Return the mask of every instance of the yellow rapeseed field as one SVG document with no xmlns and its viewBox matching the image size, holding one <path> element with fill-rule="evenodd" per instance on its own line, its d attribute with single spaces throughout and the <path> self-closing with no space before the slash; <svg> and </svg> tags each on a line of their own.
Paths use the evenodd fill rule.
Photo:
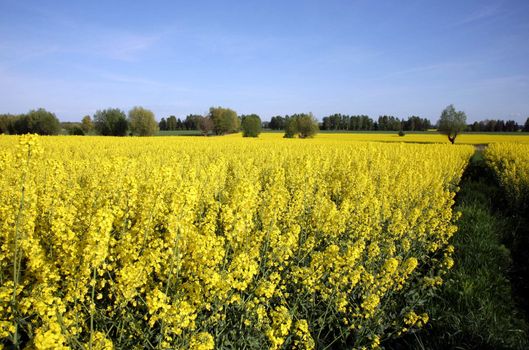
<svg viewBox="0 0 529 350">
<path fill-rule="evenodd" d="M 387 133 L 366 132 L 336 133 L 326 133 L 322 132 L 315 137 L 314 142 L 350 142 L 358 141 L 369 142 L 373 141 L 380 142 L 399 142 L 422 143 L 450 143 L 447 137 L 438 133 L 406 133 L 405 136 L 399 136 L 397 132 Z M 464 133 L 456 137 L 456 144 L 470 144 L 474 145 L 479 144 L 504 143 L 508 142 L 515 143 L 529 143 L 529 133 L 492 134 L 480 133 Z M 265 133 L 261 134 L 260 138 L 269 140 L 273 139 L 277 140 L 283 138 L 283 133 Z M 234 138 L 239 138 L 240 134 L 228 135 Z"/>
<path fill-rule="evenodd" d="M 357 348 L 378 348 L 381 340 L 413 330 L 429 321 L 421 305 L 434 288 L 442 283 L 443 274 L 453 265 L 450 237 L 455 233 L 457 214 L 452 209 L 459 180 L 474 148 L 466 145 L 343 142 L 343 136 L 320 135 L 313 140 L 283 139 L 272 134 L 256 139 L 244 139 L 237 135 L 211 138 L 195 137 L 159 137 L 147 138 L 0 136 L 0 347 L 12 345 L 38 349 L 143 349 L 286 348 L 305 349 L 322 348 L 332 343 Z"/>
<path fill-rule="evenodd" d="M 529 145 L 513 143 L 493 144 L 485 150 L 485 158 L 489 166 L 495 173 L 500 183 L 504 188 L 510 200 L 515 207 L 522 209 L 528 209 L 529 199 Z"/>
</svg>

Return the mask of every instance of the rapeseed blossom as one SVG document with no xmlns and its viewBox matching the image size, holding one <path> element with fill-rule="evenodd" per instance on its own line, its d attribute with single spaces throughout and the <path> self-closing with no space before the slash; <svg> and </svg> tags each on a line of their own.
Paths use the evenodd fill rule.
<svg viewBox="0 0 529 350">
<path fill-rule="evenodd" d="M 484 155 L 487 163 L 493 170 L 499 182 L 505 190 L 515 209 L 520 209 L 525 210 L 529 209 L 529 145 L 513 143 L 498 143 L 487 148 Z"/>
<path fill-rule="evenodd" d="M 276 138 L 244 139 L 232 135 L 221 138 L 174 137 L 140 138 L 0 136 L 0 336 L 4 343 L 46 349 L 89 347 L 96 349 L 144 348 L 209 349 L 228 347 L 312 349 L 340 343 L 349 348 L 377 348 L 386 335 L 423 326 L 428 320 L 419 300 L 443 283 L 443 276 L 453 263 L 450 239 L 455 232 L 457 215 L 452 208 L 459 180 L 474 148 L 466 146 L 347 142 L 341 139 L 285 140 Z"/>
</svg>

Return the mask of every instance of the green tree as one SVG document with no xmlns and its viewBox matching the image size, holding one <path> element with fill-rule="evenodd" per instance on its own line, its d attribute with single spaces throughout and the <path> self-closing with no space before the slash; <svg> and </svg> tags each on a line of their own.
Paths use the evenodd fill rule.
<svg viewBox="0 0 529 350">
<path fill-rule="evenodd" d="M 88 115 L 87 115 L 83 117 L 81 123 L 81 127 L 83 131 L 85 134 L 88 133 L 94 129 L 94 126 L 91 117 Z"/>
<path fill-rule="evenodd" d="M 84 130 L 83 130 L 82 126 L 78 125 L 72 125 L 68 130 L 68 134 L 71 135 L 84 136 L 85 134 Z"/>
<path fill-rule="evenodd" d="M 167 123 L 166 119 L 162 117 L 159 123 L 159 129 L 162 130 L 167 130 Z"/>
<path fill-rule="evenodd" d="M 199 122 L 203 116 L 199 115 L 191 114 L 189 116 L 188 114 L 182 124 L 183 129 L 188 130 L 199 130 Z"/>
<path fill-rule="evenodd" d="M 35 133 L 41 135 L 57 135 L 61 129 L 60 123 L 57 117 L 53 113 L 49 112 L 42 108 L 36 110 L 31 110 L 27 115 L 23 115 L 16 119 L 14 125 L 15 133 L 18 134 Z"/>
<path fill-rule="evenodd" d="M 430 121 L 426 118 L 421 118 L 417 116 L 411 116 L 406 120 L 402 120 L 402 128 L 403 130 L 412 131 L 426 131 L 431 125 L 430 126 Z"/>
<path fill-rule="evenodd" d="M 167 130 L 176 130 L 177 128 L 177 120 L 175 116 L 173 115 L 172 115 L 167 118 Z"/>
<path fill-rule="evenodd" d="M 209 111 L 209 116 L 213 122 L 214 128 L 214 132 L 218 135 L 223 135 L 227 133 L 237 132 L 239 129 L 239 120 L 236 112 L 228 108 L 216 107 L 211 107 Z"/>
<path fill-rule="evenodd" d="M 62 130 L 67 132 L 70 135 L 83 135 L 85 134 L 82 128 L 82 123 L 78 122 L 61 122 L 60 124 Z"/>
<path fill-rule="evenodd" d="M 293 117 L 286 116 L 284 119 L 284 129 L 285 131 L 284 138 L 293 138 L 297 133 L 297 126 L 296 119 Z"/>
<path fill-rule="evenodd" d="M 318 122 L 312 114 L 313 113 L 307 114 L 301 114 L 296 116 L 297 122 L 296 120 L 297 131 L 300 138 L 311 138 L 315 136 L 319 130 Z"/>
<path fill-rule="evenodd" d="M 528 132 L 529 132 L 529 117 L 528 117 L 525 122 L 524 124 L 523 131 Z"/>
<path fill-rule="evenodd" d="M 285 118 L 281 116 L 275 116 L 273 117 L 272 117 L 268 125 L 269 128 L 273 130 L 281 130 L 285 128 Z"/>
<path fill-rule="evenodd" d="M 319 130 L 318 123 L 314 116 L 310 113 L 306 114 L 302 113 L 303 114 L 296 114 L 285 118 L 285 131 L 284 138 L 293 138 L 296 134 L 300 138 L 310 138 L 317 134 Z"/>
<path fill-rule="evenodd" d="M 262 130 L 262 124 L 261 120 L 259 116 L 255 114 L 250 114 L 252 115 L 245 115 L 241 116 L 241 128 L 243 133 L 243 137 L 258 137 Z"/>
<path fill-rule="evenodd" d="M 136 135 L 143 136 L 151 136 L 155 134 L 158 130 L 158 124 L 155 119 L 154 113 L 151 111 L 142 107 L 137 106 L 130 110 L 128 114 L 131 132 Z"/>
<path fill-rule="evenodd" d="M 206 136 L 214 129 L 213 121 L 209 117 L 205 116 L 196 116 L 195 121 L 198 127 L 198 131 L 199 129 L 203 135 Z"/>
<path fill-rule="evenodd" d="M 178 130 L 184 130 L 184 124 L 181 120 L 180 118 L 177 119 L 176 128 Z"/>
<path fill-rule="evenodd" d="M 115 108 L 116 109 L 111 108 L 103 110 L 99 110 L 95 113 L 93 118 L 95 130 L 101 135 L 106 136 L 126 136 L 128 128 L 128 124 L 126 116 L 124 112 L 119 109 Z"/>
<path fill-rule="evenodd" d="M 401 129 L 401 123 L 400 119 L 393 116 L 383 115 L 384 116 L 379 116 L 378 121 L 378 126 L 379 130 L 392 131 L 397 131 Z"/>
<path fill-rule="evenodd" d="M 20 116 L 8 114 L 3 114 L 1 115 L 0 116 L 0 134 L 16 134 L 15 125 L 16 120 L 20 118 Z"/>
<path fill-rule="evenodd" d="M 517 121 L 511 120 L 507 120 L 505 123 L 505 127 L 504 131 L 511 132 L 515 132 L 519 130 L 520 128 L 520 126 L 515 122 Z"/>
<path fill-rule="evenodd" d="M 466 128 L 466 114 L 461 111 L 456 111 L 453 105 L 448 105 L 443 111 L 438 122 L 438 132 L 439 132 L 447 136 L 450 142 L 454 145 L 457 135 L 463 132 Z"/>
</svg>

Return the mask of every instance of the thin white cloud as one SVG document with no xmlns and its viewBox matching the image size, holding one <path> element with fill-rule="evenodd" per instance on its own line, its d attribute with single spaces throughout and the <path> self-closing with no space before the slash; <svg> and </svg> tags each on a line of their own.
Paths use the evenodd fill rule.
<svg viewBox="0 0 529 350">
<path fill-rule="evenodd" d="M 131 84 L 146 86 L 155 86 L 162 87 L 166 85 L 156 81 L 133 76 L 123 75 L 112 73 L 101 73 L 100 76 L 102 78 L 113 82 Z"/>
<path fill-rule="evenodd" d="M 17 64 L 22 63 L 60 52 L 61 50 L 60 46 L 52 44 L 47 44 L 37 43 L 30 45 L 26 45 L 26 43 L 21 42 L 7 41 L 7 40 L 0 44 L 0 62 L 4 64 L 4 68 L 6 69 Z"/>
<path fill-rule="evenodd" d="M 112 60 L 132 62 L 139 60 L 160 41 L 160 35 L 154 34 L 148 35 L 117 31 L 107 30 L 104 31 L 86 32 L 83 36 L 42 42 L 37 42 L 23 39 L 6 41 L 0 43 L 2 50 L 0 54 L 0 62 L 7 63 L 11 66 L 15 65 L 43 57 L 59 54 L 75 54 L 97 56 Z"/>
<path fill-rule="evenodd" d="M 10 62 L 11 66 L 20 62 L 56 54 L 75 54 L 95 56 L 118 61 L 140 61 L 143 55 L 153 49 L 170 33 L 170 29 L 153 29 L 148 32 L 131 29 L 123 29 L 110 26 L 103 26 L 88 22 L 78 21 L 63 18 L 57 14 L 48 15 L 49 26 L 42 28 L 30 24 L 25 26 L 24 32 L 14 31 L 8 31 L 0 32 L 0 62 Z"/>
<path fill-rule="evenodd" d="M 472 61 L 464 61 L 462 62 L 446 62 L 436 63 L 428 65 L 422 65 L 405 68 L 401 70 L 392 71 L 380 76 L 372 80 L 375 81 L 380 81 L 389 80 L 402 77 L 409 78 L 409 76 L 419 74 L 424 74 L 439 73 L 449 71 L 454 71 L 471 67 L 476 67 L 484 62 Z"/>
<path fill-rule="evenodd" d="M 78 47 L 77 51 L 92 52 L 115 60 L 126 61 L 138 61 L 142 54 L 143 54 L 153 47 L 160 39 L 158 35 L 144 35 L 132 33 L 118 33 L 110 31 L 99 33 L 98 37 L 90 43 Z"/>
<path fill-rule="evenodd" d="M 499 3 L 490 5 L 484 6 L 470 13 L 458 21 L 457 21 L 452 25 L 457 26 L 465 25 L 494 17 L 501 13 L 501 4 Z"/>
</svg>

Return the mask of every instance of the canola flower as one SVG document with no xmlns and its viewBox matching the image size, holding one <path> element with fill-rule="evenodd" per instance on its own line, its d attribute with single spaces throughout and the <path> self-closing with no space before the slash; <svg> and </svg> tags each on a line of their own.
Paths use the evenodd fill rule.
<svg viewBox="0 0 529 350">
<path fill-rule="evenodd" d="M 399 136 L 397 131 L 389 132 L 328 132 L 322 131 L 310 142 L 317 143 L 334 143 L 343 142 L 347 143 L 356 142 L 360 142 L 411 143 L 436 143 L 451 144 L 447 136 L 434 131 L 428 132 L 406 132 L 405 136 Z M 525 132 L 512 132 L 510 133 L 464 133 L 457 136 L 455 143 L 460 144 L 480 145 L 498 143 L 520 143 L 529 144 L 529 133 Z M 264 132 L 258 138 L 268 140 L 279 140 L 283 137 L 283 133 L 279 132 Z M 240 138 L 240 134 L 232 134 L 224 137 L 235 138 Z"/>
<path fill-rule="evenodd" d="M 484 154 L 487 164 L 494 172 L 500 184 L 505 190 L 508 197 L 516 209 L 529 209 L 529 145 L 513 143 L 500 143 L 489 146 L 486 150 Z"/>
<path fill-rule="evenodd" d="M 397 132 L 385 133 L 367 132 L 369 133 L 320 133 L 317 138 L 323 141 L 326 140 L 333 142 L 337 140 L 344 142 L 352 142 L 356 141 L 371 142 L 393 142 L 436 143 L 450 143 L 446 135 L 434 132 L 428 133 L 406 133 L 405 136 L 399 136 Z M 491 133 L 464 133 L 457 136 L 455 144 L 470 144 L 474 145 L 483 144 L 503 143 L 507 142 L 516 143 L 529 143 L 529 133 L 523 133 L 497 134 Z"/>
<path fill-rule="evenodd" d="M 378 348 L 382 339 L 422 326 L 429 318 L 421 308 L 422 300 L 441 284 L 444 273 L 452 265 L 450 239 L 457 229 L 454 223 L 459 215 L 451 210 L 459 180 L 473 150 L 472 146 L 364 143 L 345 143 L 340 140 L 303 140 L 179 137 L 129 138 L 77 137 L 39 137 L 29 134 L 21 137 L 0 136 L 0 346 L 42 349 L 166 349 L 279 348 L 315 349 L 334 343 L 353 348 Z"/>
</svg>

